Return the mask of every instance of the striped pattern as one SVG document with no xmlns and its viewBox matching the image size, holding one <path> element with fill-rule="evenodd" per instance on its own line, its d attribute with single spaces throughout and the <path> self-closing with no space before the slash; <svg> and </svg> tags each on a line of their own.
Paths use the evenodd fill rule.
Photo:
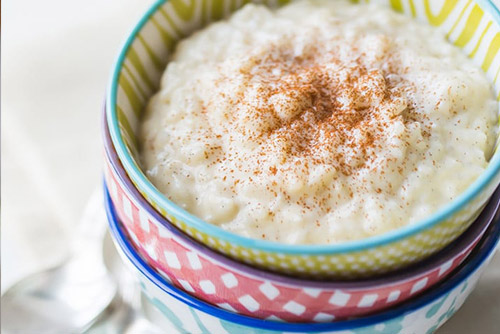
<svg viewBox="0 0 500 334">
<path fill-rule="evenodd" d="M 178 227 L 201 242 L 228 255 L 254 265 L 258 265 L 274 270 L 299 275 L 306 273 L 310 275 L 325 275 L 349 278 L 386 272 L 419 260 L 441 249 L 463 232 L 473 220 L 500 180 L 496 177 L 477 197 L 451 218 L 422 233 L 404 240 L 375 248 L 350 254 L 304 256 L 257 251 L 245 248 L 194 229 L 186 222 L 179 220 L 168 212 L 148 194 L 147 187 L 138 187 L 145 198 L 166 217 Z M 111 118 L 117 118 L 122 138 L 125 143 L 127 152 L 137 161 L 137 143 L 136 134 L 140 117 L 146 102 L 157 87 L 168 55 L 173 49 L 177 41 L 210 22 L 226 16 L 249 1 L 241 0 L 171 0 L 160 5 L 137 35 L 126 55 L 118 80 L 116 104 L 110 108 Z M 373 0 L 391 6 L 396 10 L 431 24 L 444 31 L 450 40 L 470 56 L 476 64 L 482 68 L 493 85 L 495 92 L 500 100 L 500 32 L 498 24 L 482 8 L 479 4 L 486 1 L 458 0 Z M 137 175 L 142 173 L 136 162 L 128 171 L 133 181 L 138 184 Z M 266 0 L 261 2 L 271 6 L 276 6 L 288 2 L 284 0 Z"/>
</svg>

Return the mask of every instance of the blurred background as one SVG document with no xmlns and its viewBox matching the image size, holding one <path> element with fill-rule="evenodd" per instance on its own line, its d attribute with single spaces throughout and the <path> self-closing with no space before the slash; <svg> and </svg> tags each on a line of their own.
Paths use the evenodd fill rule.
<svg viewBox="0 0 500 334">
<path fill-rule="evenodd" d="M 1 84 L 1 182 L 1 288 L 2 292 L 18 279 L 60 261 L 68 252 L 68 236 L 79 220 L 88 199 L 93 192 L 101 191 L 101 112 L 106 86 L 112 63 L 124 37 L 145 9 L 152 4 L 154 0 L 88 0 L 84 1 L 64 0 L 4 0 L 1 4 L 2 35 Z M 498 320 L 500 316 L 500 256 L 498 254 L 463 309 L 437 333 L 442 334 L 498 333 Z M 482 324 L 484 330 L 478 330 L 477 324 Z"/>
<path fill-rule="evenodd" d="M 2 269 L 2 292 L 13 282 L 23 276 L 57 261 L 65 255 L 67 235 L 79 220 L 88 199 L 98 187 L 100 191 L 102 161 L 100 125 L 102 106 L 111 65 L 124 37 L 153 0 L 88 0 L 84 1 L 66 0 L 6 0 L 1 3 L 2 39 L 1 79 L 2 83 L 1 108 L 2 112 L 1 147 L 2 154 L 1 211 L 2 230 L 1 237 Z"/>
</svg>

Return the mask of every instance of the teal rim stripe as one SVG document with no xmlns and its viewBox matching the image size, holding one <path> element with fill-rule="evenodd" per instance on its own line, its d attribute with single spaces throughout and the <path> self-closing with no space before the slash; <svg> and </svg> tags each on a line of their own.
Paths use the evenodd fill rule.
<svg viewBox="0 0 500 334">
<path fill-rule="evenodd" d="M 500 152 L 496 153 L 489 163 L 488 167 L 468 189 L 453 201 L 430 217 L 413 224 L 381 235 L 359 240 L 330 245 L 292 245 L 263 240 L 253 239 L 234 234 L 202 220 L 186 211 L 171 201 L 155 188 L 138 167 L 129 153 L 121 134 L 118 121 L 116 105 L 118 85 L 118 80 L 124 60 L 129 49 L 139 33 L 149 19 L 167 0 L 158 0 L 146 12 L 132 30 L 122 47 L 116 60 L 108 86 L 107 97 L 107 120 L 113 144 L 122 163 L 130 178 L 156 202 L 170 214 L 187 225 L 201 232 L 222 240 L 228 241 L 238 246 L 272 252 L 278 252 L 288 254 L 312 255 L 321 254 L 334 254 L 361 251 L 370 248 L 386 245 L 409 237 L 427 229 L 431 228 L 452 215 L 474 198 L 487 186 L 491 183 L 500 172 Z M 500 26 L 500 10 L 489 0 L 476 0 L 475 2 L 487 13 L 491 15 L 493 20 Z"/>
</svg>

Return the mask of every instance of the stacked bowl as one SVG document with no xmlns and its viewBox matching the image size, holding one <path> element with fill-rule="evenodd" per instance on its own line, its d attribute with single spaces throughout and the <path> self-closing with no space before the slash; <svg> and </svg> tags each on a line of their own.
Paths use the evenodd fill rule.
<svg viewBox="0 0 500 334">
<path fill-rule="evenodd" d="M 171 0 L 156 2 L 133 29 L 116 62 L 108 90 L 104 114 L 105 178 L 106 204 L 110 227 L 118 249 L 137 276 L 145 293 L 162 314 L 182 333 L 240 334 L 251 333 L 432 333 L 460 307 L 493 254 L 500 237 L 500 220 L 497 213 L 500 200 L 500 190 L 495 192 L 500 180 L 500 152 L 496 151 L 482 175 L 462 194 L 426 220 L 372 238 L 332 245 L 289 245 L 239 236 L 203 221 L 187 212 L 159 192 L 145 176 L 139 165 L 137 135 L 141 115 L 148 100 L 155 91 L 169 55 L 179 39 L 244 5 L 241 1 L 224 0 Z M 405 6 L 401 1 L 390 1 L 390 5 L 446 31 L 452 43 L 457 35 L 451 32 L 458 27 L 471 36 L 471 42 L 478 44 L 471 58 L 482 67 L 498 93 L 500 89 L 500 80 L 496 81 L 500 68 L 498 37 L 500 33 L 500 13 L 490 1 L 435 1 L 433 9 L 442 8 L 440 15 L 434 15 L 433 11 L 415 10 L 430 5 L 425 1 L 411 1 Z M 478 26 L 487 27 L 485 32 L 477 31 L 481 38 L 473 40 Z M 287 1 L 268 1 L 271 5 Z M 466 52 L 469 44 L 460 43 Z"/>
</svg>

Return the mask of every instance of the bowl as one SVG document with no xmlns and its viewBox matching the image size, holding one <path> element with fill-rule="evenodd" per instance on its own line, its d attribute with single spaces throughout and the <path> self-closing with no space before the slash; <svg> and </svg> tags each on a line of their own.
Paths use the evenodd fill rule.
<svg viewBox="0 0 500 334">
<path fill-rule="evenodd" d="M 394 306 L 428 289 L 444 278 L 468 256 L 488 227 L 500 205 L 500 189 L 495 192 L 487 206 L 471 227 L 449 246 L 422 262 L 403 270 L 380 277 L 352 282 L 328 281 L 316 281 L 296 278 L 269 272 L 243 264 L 224 256 L 197 242 L 166 222 L 137 191 L 121 165 L 114 150 L 106 150 L 105 178 L 117 219 L 109 224 L 120 224 L 130 238 L 137 253 L 147 262 L 150 267 L 156 270 L 173 285 L 207 302 L 237 313 L 265 319 L 279 319 L 291 322 L 323 322 L 368 314 Z M 104 127 L 104 139 L 107 148 L 112 149 L 108 131 Z"/>
<path fill-rule="evenodd" d="M 122 48 L 114 67 L 108 88 L 107 103 L 107 118 L 112 140 L 122 164 L 135 185 L 147 201 L 154 207 L 171 223 L 200 242 L 224 254 L 256 266 L 293 275 L 309 274 L 315 276 L 348 278 L 363 277 L 391 271 L 417 262 L 442 249 L 460 235 L 474 220 L 500 181 L 500 154 L 497 149 L 486 170 L 466 191 L 428 218 L 402 228 L 380 235 L 361 240 L 328 245 L 290 245 L 240 236 L 203 221 L 178 206 L 157 190 L 144 174 L 139 165 L 137 142 L 137 128 L 145 104 L 156 89 L 169 54 L 178 40 L 243 5 L 244 1 L 228 0 L 170 0 L 156 1 L 133 29 Z M 500 80 L 496 80 L 500 65 L 497 55 L 500 47 L 498 39 L 500 16 L 498 9 L 489 0 L 461 1 L 435 0 L 430 7 L 428 0 L 414 0 L 411 6 L 403 6 L 401 1 L 389 1 L 393 8 L 431 24 L 447 33 L 451 41 L 468 53 L 476 64 L 481 66 L 494 87 L 496 95 L 500 93 Z M 264 3 L 281 4 L 288 1 L 278 0 Z"/>
<path fill-rule="evenodd" d="M 181 333 L 204 334 L 208 333 L 227 334 L 231 333 L 246 334 L 296 333 L 381 334 L 432 333 L 457 311 L 471 292 L 493 255 L 500 238 L 500 217 L 497 213 L 496 219 L 471 255 L 445 280 L 423 294 L 389 310 L 361 318 L 325 323 L 291 323 L 257 319 L 233 313 L 211 305 L 192 296 L 173 286 L 148 265 L 136 252 L 125 232 L 118 224 L 111 224 L 111 234 L 124 261 L 139 280 L 144 293 L 169 322 Z M 116 220 L 116 215 L 108 198 L 107 205 L 108 217 L 110 221 Z"/>
</svg>

